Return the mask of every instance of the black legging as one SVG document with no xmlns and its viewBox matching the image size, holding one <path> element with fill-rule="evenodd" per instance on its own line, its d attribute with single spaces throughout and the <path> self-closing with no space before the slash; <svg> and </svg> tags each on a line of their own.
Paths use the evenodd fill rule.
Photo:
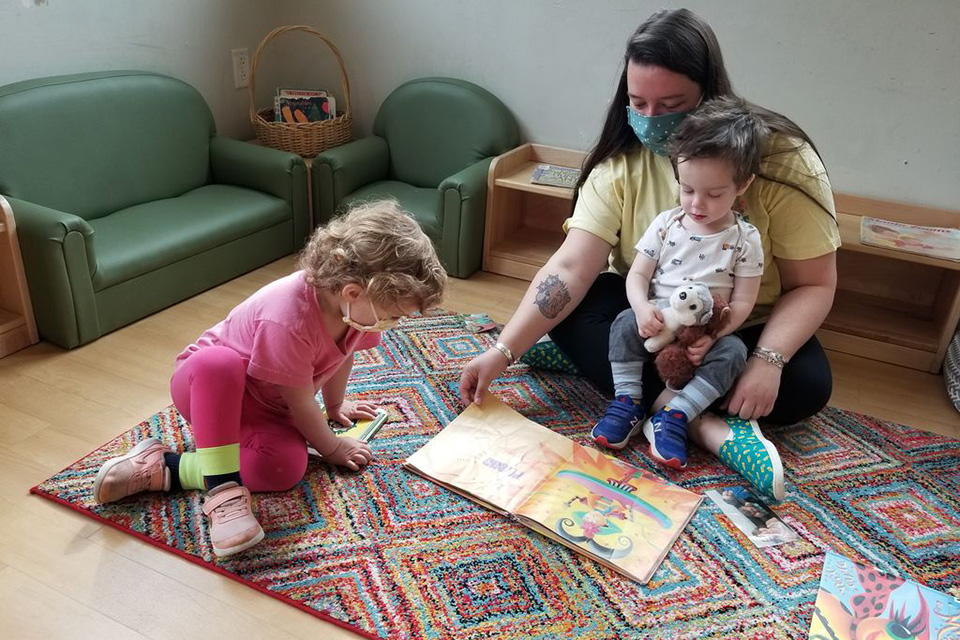
<svg viewBox="0 0 960 640">
<path fill-rule="evenodd" d="M 623 277 L 610 272 L 599 275 L 584 299 L 570 315 L 550 332 L 551 338 L 591 381 L 611 396 L 614 389 L 608 354 L 610 327 L 617 315 L 629 306 Z M 763 419 L 764 423 L 783 425 L 799 422 L 813 415 L 826 406 L 832 391 L 832 376 L 828 359 L 816 337 L 812 337 L 793 356 L 783 370 L 780 389 L 772 412 Z M 652 365 L 648 363 L 643 378 L 644 407 L 647 411 L 664 387 Z M 736 332 L 751 352 L 756 345 L 764 325 L 755 325 Z"/>
</svg>

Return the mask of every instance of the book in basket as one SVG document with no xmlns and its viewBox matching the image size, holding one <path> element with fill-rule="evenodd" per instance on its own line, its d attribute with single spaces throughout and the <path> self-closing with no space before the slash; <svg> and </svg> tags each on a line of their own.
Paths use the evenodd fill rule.
<svg viewBox="0 0 960 640">
<path fill-rule="evenodd" d="M 274 99 L 274 116 L 276 122 L 297 123 L 306 123 L 332 119 L 336 113 L 335 100 L 324 91 L 313 91 L 282 89 Z"/>
<path fill-rule="evenodd" d="M 518 522 L 638 582 L 647 583 L 697 509 L 702 497 L 630 464 L 573 441 L 523 417 L 489 393 L 480 405 L 473 404 L 405 462 L 405 467 L 496 512 L 515 518 Z"/>
</svg>

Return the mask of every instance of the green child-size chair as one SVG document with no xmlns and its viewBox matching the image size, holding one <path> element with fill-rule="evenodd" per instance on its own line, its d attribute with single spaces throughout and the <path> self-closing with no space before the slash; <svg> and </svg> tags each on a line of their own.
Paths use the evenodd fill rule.
<svg viewBox="0 0 960 640">
<path fill-rule="evenodd" d="M 480 268 L 481 263 L 486 199 L 487 170 L 493 158 L 516 146 L 518 139 L 518 129 L 515 119 L 503 103 L 490 92 L 469 82 L 447 78 L 422 78 L 405 83 L 391 93 L 380 107 L 374 123 L 373 135 L 322 153 L 313 160 L 312 171 L 314 201 L 319 222 L 323 223 L 354 202 L 392 197 L 414 215 L 433 242 L 448 273 L 457 277 L 467 277 Z"/>
</svg>

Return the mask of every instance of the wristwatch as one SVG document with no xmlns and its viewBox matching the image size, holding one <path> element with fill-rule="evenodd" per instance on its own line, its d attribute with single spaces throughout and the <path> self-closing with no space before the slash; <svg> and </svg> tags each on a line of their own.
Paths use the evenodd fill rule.
<svg viewBox="0 0 960 640">
<path fill-rule="evenodd" d="M 783 353 L 758 346 L 752 351 L 752 356 L 769 363 L 775 366 L 779 369 L 783 369 L 788 360 L 783 355 Z"/>
</svg>

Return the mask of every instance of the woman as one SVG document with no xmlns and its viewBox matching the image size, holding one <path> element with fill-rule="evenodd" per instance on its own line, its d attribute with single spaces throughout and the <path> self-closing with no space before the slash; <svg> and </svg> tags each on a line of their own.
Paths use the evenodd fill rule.
<svg viewBox="0 0 960 640">
<path fill-rule="evenodd" d="M 702 19 L 686 9 L 659 11 L 641 25 L 628 41 L 623 73 L 597 144 L 585 161 L 571 217 L 565 222 L 566 240 L 533 280 L 518 309 L 503 330 L 498 345 L 467 364 L 459 386 L 464 403 L 477 402 L 490 383 L 546 332 L 592 382 L 609 393 L 613 387 L 607 354 L 610 324 L 628 305 L 623 278 L 635 256 L 634 245 L 658 212 L 677 206 L 680 194 L 665 146 L 673 127 L 702 102 L 720 96 L 735 97 L 714 32 Z M 782 466 L 775 448 L 763 438 L 754 419 L 785 425 L 808 418 L 825 406 L 833 387 L 829 364 L 814 334 L 830 310 L 836 285 L 836 251 L 840 243 L 831 191 L 822 163 L 812 142 L 798 126 L 782 115 L 751 105 L 774 134 L 762 160 L 761 171 L 741 200 L 744 215 L 761 233 L 766 261 L 753 324 L 738 332 L 753 354 L 722 408 L 740 419 L 705 415 L 689 432 L 694 441 L 713 452 L 769 496 L 783 497 Z M 655 398 L 660 389 L 647 388 L 643 397 Z M 659 383 L 656 375 L 643 376 L 652 385 Z"/>
</svg>

